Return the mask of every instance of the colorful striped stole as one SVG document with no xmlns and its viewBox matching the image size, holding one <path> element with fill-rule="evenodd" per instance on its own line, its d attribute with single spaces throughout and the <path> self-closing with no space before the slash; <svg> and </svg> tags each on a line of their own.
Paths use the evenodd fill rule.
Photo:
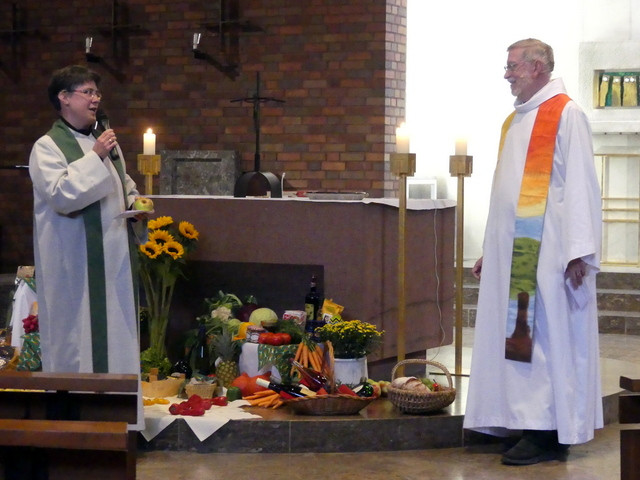
<svg viewBox="0 0 640 480">
<path fill-rule="evenodd" d="M 533 343 L 533 328 L 535 316 L 535 298 L 537 283 L 537 266 L 543 228 L 543 223 L 553 162 L 556 138 L 561 115 L 570 98 L 564 94 L 559 94 L 544 102 L 539 108 L 530 138 L 517 207 L 511 265 L 508 315 L 506 328 L 505 359 L 531 363 Z M 515 111 L 507 119 L 502 128 L 500 147 L 501 154 L 507 132 L 515 115 Z"/>
</svg>

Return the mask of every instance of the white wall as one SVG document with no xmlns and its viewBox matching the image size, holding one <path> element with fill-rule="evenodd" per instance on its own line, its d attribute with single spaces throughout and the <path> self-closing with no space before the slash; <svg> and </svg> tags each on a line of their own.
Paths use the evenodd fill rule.
<svg viewBox="0 0 640 480">
<path fill-rule="evenodd" d="M 471 265 L 480 256 L 493 170 L 495 165 L 500 128 L 505 117 L 512 111 L 514 99 L 503 76 L 508 46 L 515 41 L 530 37 L 538 38 L 554 47 L 556 65 L 554 76 L 563 78 L 570 96 L 578 100 L 578 54 L 581 41 L 637 40 L 640 35 L 640 0 L 539 0 L 534 3 L 515 0 L 461 0 L 449 2 L 435 2 L 431 0 L 408 0 L 407 91 L 406 122 L 411 131 L 411 151 L 417 154 L 417 176 L 438 177 L 439 197 L 455 199 L 457 194 L 457 180 L 449 177 L 449 156 L 454 153 L 455 139 L 461 136 L 468 138 L 468 154 L 473 156 L 473 175 L 465 179 L 465 225 L 464 248 L 465 265 Z"/>
</svg>

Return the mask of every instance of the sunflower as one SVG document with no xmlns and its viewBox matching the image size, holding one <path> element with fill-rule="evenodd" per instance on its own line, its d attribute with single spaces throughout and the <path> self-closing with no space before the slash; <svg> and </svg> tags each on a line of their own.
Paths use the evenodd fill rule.
<svg viewBox="0 0 640 480">
<path fill-rule="evenodd" d="M 168 254 L 175 260 L 182 257 L 184 254 L 184 247 L 178 242 L 174 241 L 170 241 L 165 243 L 163 248 L 164 252 Z"/>
<path fill-rule="evenodd" d="M 152 241 L 148 241 L 148 242 L 144 244 L 139 246 L 140 251 L 150 259 L 154 259 L 158 257 L 163 251 L 162 246 Z"/>
<path fill-rule="evenodd" d="M 155 219 L 149 220 L 148 225 L 148 229 L 151 230 L 156 230 L 164 227 L 173 224 L 173 218 L 170 216 L 162 216 Z"/>
<path fill-rule="evenodd" d="M 175 238 L 168 231 L 164 230 L 155 230 L 150 232 L 148 237 L 149 241 L 154 242 L 162 246 L 169 242 L 175 241 Z"/>
<path fill-rule="evenodd" d="M 197 240 L 199 236 L 199 233 L 191 223 L 186 221 L 181 221 L 179 224 L 179 230 L 182 235 L 187 238 Z"/>
<path fill-rule="evenodd" d="M 138 247 L 138 254 L 141 283 L 144 289 L 144 300 L 148 312 L 149 324 L 149 350 L 160 359 L 166 356 L 165 340 L 170 308 L 176 282 L 180 277 L 184 278 L 183 270 L 186 264 L 186 258 L 197 246 L 199 233 L 191 223 L 174 221 L 171 216 L 162 216 L 155 219 L 149 220 L 147 224 L 148 242 Z"/>
</svg>

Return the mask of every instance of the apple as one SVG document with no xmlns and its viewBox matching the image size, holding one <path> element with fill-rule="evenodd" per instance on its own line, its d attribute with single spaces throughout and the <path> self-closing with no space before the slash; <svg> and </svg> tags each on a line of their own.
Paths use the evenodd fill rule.
<svg viewBox="0 0 640 480">
<path fill-rule="evenodd" d="M 151 211 L 154 209 L 154 205 L 152 200 L 148 198 L 144 197 L 137 197 L 133 205 L 133 209 L 136 210 L 147 211 L 145 212 Z"/>
</svg>

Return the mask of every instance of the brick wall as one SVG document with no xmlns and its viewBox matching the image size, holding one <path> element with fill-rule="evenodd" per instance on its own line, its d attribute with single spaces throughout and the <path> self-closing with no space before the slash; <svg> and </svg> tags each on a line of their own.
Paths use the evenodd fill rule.
<svg viewBox="0 0 640 480">
<path fill-rule="evenodd" d="M 287 0 L 239 0 L 239 13 L 245 32 L 230 31 L 222 38 L 218 35 L 219 1 L 173 0 L 49 0 L 45 5 L 39 0 L 0 2 L 0 31 L 13 30 L 12 3 L 16 3 L 18 31 L 13 42 L 9 36 L 0 37 L 0 209 L 0 272 L 12 272 L 16 265 L 32 263 L 31 232 L 31 186 L 26 172 L 5 169 L 26 162 L 33 142 L 48 129 L 55 116 L 45 94 L 50 72 L 70 63 L 88 64 L 102 75 L 103 101 L 126 157 L 129 172 L 140 185 L 144 182 L 136 170 L 136 155 L 142 151 L 142 133 L 151 126 L 157 135 L 157 150 L 238 150 L 245 170 L 253 170 L 255 143 L 251 103 L 230 101 L 256 94 L 256 71 L 261 73 L 261 95 L 285 101 L 262 103 L 261 170 L 286 175 L 288 188 L 311 190 L 364 190 L 372 196 L 393 196 L 396 182 L 389 172 L 387 154 L 393 149 L 395 128 L 404 117 L 406 0 L 308 0 L 300 3 Z M 191 47 L 194 32 L 202 33 L 199 48 L 211 58 L 195 59 Z M 100 62 L 88 62 L 84 50 L 85 36 L 93 37 L 91 53 L 102 58 Z M 233 73 L 215 64 L 238 63 Z M 116 23 L 112 23 L 114 3 Z"/>
</svg>

